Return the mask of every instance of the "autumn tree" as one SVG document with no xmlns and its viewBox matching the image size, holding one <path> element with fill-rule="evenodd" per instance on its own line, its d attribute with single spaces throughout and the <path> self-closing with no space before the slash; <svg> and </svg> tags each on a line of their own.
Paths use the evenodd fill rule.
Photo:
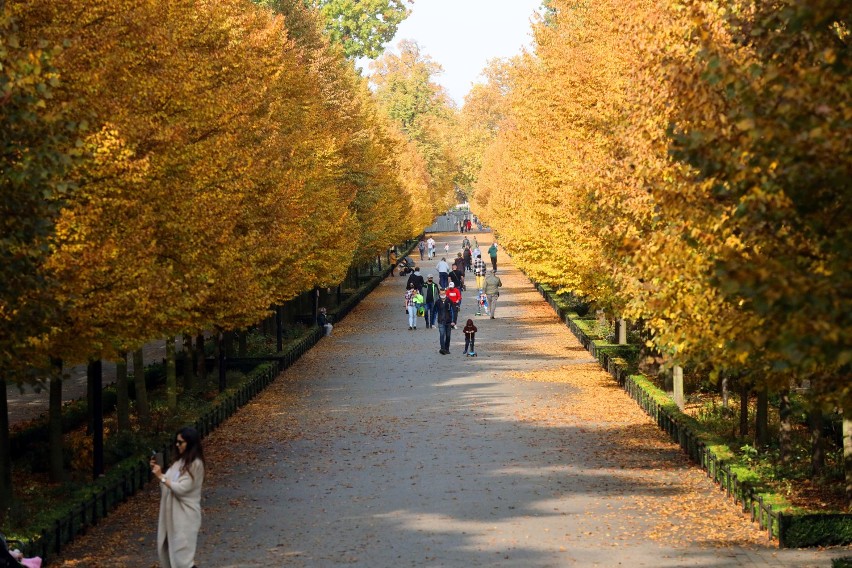
<svg viewBox="0 0 852 568">
<path fill-rule="evenodd" d="M 42 271 L 57 217 L 65 200 L 73 194 L 74 186 L 67 174 L 80 154 L 74 143 L 82 125 L 74 120 L 76 113 L 69 104 L 55 102 L 65 87 L 53 61 L 60 51 L 58 46 L 42 43 L 31 46 L 22 41 L 20 28 L 5 11 L 0 17 L 0 142 L 2 146 L 2 174 L 0 178 L 0 221 L 2 228 L 0 240 L 0 367 L 4 370 L 0 383 L 0 515 L 4 515 L 10 504 L 12 495 L 8 413 L 6 393 L 8 377 L 17 382 L 25 380 L 38 354 L 36 341 L 49 330 L 57 306 L 53 298 L 54 282 Z"/>
<path fill-rule="evenodd" d="M 414 144 L 425 163 L 429 176 L 429 195 L 420 196 L 432 205 L 435 214 L 452 204 L 454 187 L 459 178 L 458 157 L 452 146 L 452 137 L 457 118 L 453 103 L 443 88 L 432 81 L 433 77 L 442 72 L 441 66 L 423 53 L 415 42 L 404 40 L 398 46 L 399 54 L 387 53 L 371 65 L 372 73 L 370 78 L 379 105 L 398 126 L 409 140 Z"/>
<path fill-rule="evenodd" d="M 456 144 L 459 149 L 459 155 L 461 172 L 459 180 L 460 187 L 467 193 L 471 193 L 481 171 L 483 154 L 498 133 L 507 112 L 507 97 L 511 89 L 510 74 L 512 61 L 496 59 L 489 62 L 482 74 L 486 82 L 474 84 L 466 97 L 459 116 L 459 126 L 457 132 Z"/>
<path fill-rule="evenodd" d="M 410 10 L 405 6 L 414 0 L 252 0 L 257 3 L 284 15 L 288 21 L 287 28 L 297 36 L 313 35 L 316 22 L 332 42 L 340 46 L 346 57 L 351 59 L 363 57 L 376 58 L 382 53 L 385 44 L 393 38 L 400 23 L 410 15 Z M 320 17 L 315 20 L 311 18 L 305 19 L 304 14 L 308 11 L 313 11 Z"/>
</svg>

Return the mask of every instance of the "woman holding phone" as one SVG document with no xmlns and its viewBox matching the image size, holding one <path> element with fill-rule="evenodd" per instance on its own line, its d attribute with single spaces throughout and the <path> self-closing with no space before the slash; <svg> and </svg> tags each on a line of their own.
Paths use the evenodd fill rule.
<svg viewBox="0 0 852 568">
<path fill-rule="evenodd" d="M 178 458 L 164 473 L 155 458 L 151 458 L 151 471 L 161 482 L 161 497 L 157 538 L 158 554 L 161 568 L 193 568 L 195 564 L 195 554 L 198 534 L 201 524 L 201 492 L 204 476 L 204 458 L 199 434 L 194 428 L 186 427 L 177 432 L 175 439 Z"/>
</svg>

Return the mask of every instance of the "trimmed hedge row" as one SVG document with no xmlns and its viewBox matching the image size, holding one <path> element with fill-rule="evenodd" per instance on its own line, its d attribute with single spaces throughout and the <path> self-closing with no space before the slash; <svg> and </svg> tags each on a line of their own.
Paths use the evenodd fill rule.
<svg viewBox="0 0 852 568">
<path fill-rule="evenodd" d="M 852 515 L 820 513 L 784 513 L 775 502 L 778 496 L 758 493 L 750 480 L 742 477 L 757 478 L 753 472 L 731 464 L 719 457 L 720 453 L 730 456 L 730 450 L 717 442 L 703 439 L 694 432 L 696 425 L 695 420 L 681 411 L 670 397 L 642 375 L 628 374 L 629 361 L 639 352 L 635 345 L 613 345 L 593 340 L 584 329 L 583 320 L 560 303 L 548 287 L 535 283 L 537 289 L 583 345 L 628 393 L 657 423 L 707 474 L 736 503 L 740 503 L 744 512 L 750 512 L 752 520 L 758 522 L 761 529 L 766 530 L 769 538 L 778 538 L 779 546 L 792 548 L 852 544 Z"/>
</svg>

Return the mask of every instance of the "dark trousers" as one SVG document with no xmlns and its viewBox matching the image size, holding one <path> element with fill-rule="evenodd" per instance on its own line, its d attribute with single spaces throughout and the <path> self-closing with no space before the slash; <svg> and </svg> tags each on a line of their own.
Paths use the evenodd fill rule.
<svg viewBox="0 0 852 568">
<path fill-rule="evenodd" d="M 491 257 L 491 262 L 493 270 L 497 271 L 497 258 L 495 257 Z"/>
<path fill-rule="evenodd" d="M 439 334 L 440 348 L 445 351 L 449 352 L 450 340 L 452 328 L 450 323 L 438 323 Z"/>
<path fill-rule="evenodd" d="M 458 303 L 454 303 L 453 306 L 454 307 L 453 314 L 453 324 L 456 324 L 458 319 L 458 314 L 460 310 L 461 303 L 461 299 Z"/>
<path fill-rule="evenodd" d="M 444 289 L 447 289 L 449 281 L 448 277 L 448 273 L 444 272 L 439 272 L 439 286 Z"/>
<path fill-rule="evenodd" d="M 465 334 L 465 353 L 475 352 L 474 346 L 475 340 L 475 334 L 470 334 L 472 335 Z"/>
</svg>

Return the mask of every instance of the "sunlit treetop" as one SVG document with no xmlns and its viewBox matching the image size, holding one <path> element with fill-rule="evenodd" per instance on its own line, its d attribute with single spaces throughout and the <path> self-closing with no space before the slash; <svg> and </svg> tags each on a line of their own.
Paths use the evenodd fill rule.
<svg viewBox="0 0 852 568">
<path fill-rule="evenodd" d="M 413 0 L 303 0 L 308 4 L 312 4 L 317 7 L 326 20 L 325 28 L 332 40 L 341 44 L 347 57 L 352 58 L 364 57 L 375 58 L 381 54 L 385 45 L 393 38 L 399 25 L 411 13 L 406 4 L 411 4 Z"/>
</svg>

